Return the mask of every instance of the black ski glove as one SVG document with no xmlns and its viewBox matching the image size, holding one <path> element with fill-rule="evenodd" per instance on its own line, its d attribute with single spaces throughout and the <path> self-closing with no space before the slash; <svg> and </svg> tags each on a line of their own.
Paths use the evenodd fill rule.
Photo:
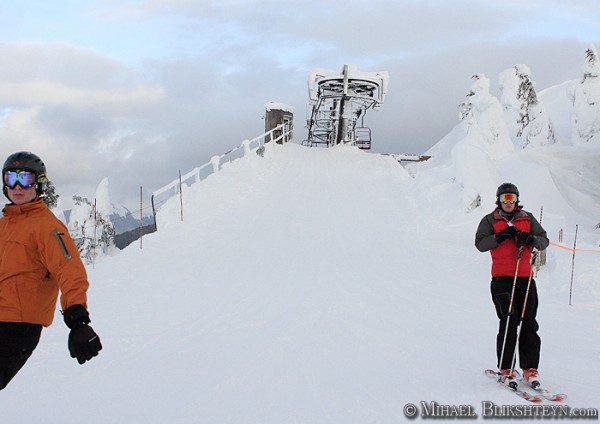
<svg viewBox="0 0 600 424">
<path fill-rule="evenodd" d="M 513 226 L 511 225 L 496 234 L 495 237 L 498 244 L 499 244 L 508 239 L 514 239 L 517 234 L 517 229 Z"/>
<path fill-rule="evenodd" d="M 534 243 L 534 236 L 527 232 L 520 232 L 517 237 L 520 242 L 525 245 L 532 247 Z"/>
<path fill-rule="evenodd" d="M 76 358 L 80 365 L 88 361 L 97 356 L 102 347 L 99 337 L 89 325 L 90 320 L 88 311 L 80 304 L 69 306 L 63 313 L 65 324 L 71 329 L 68 340 L 68 347 L 72 358 Z"/>
</svg>

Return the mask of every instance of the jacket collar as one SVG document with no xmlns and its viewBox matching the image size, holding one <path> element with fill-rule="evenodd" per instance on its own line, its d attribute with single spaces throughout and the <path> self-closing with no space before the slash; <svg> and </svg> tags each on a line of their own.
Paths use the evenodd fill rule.
<svg viewBox="0 0 600 424">
<path fill-rule="evenodd" d="M 46 206 L 43 199 L 37 198 L 37 200 L 21 205 L 9 204 L 5 205 L 2 211 L 5 216 L 14 216 L 24 214 L 41 210 L 47 207 Z"/>
<path fill-rule="evenodd" d="M 514 221 L 521 218 L 528 217 L 527 213 L 520 207 L 513 212 L 512 214 L 508 214 L 502 210 L 498 207 L 494 212 L 494 218 L 498 220 L 504 220 L 510 222 Z"/>
</svg>

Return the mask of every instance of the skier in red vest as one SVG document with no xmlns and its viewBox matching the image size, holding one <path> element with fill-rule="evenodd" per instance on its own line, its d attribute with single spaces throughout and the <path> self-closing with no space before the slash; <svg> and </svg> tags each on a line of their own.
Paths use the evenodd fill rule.
<svg viewBox="0 0 600 424">
<path fill-rule="evenodd" d="M 502 183 L 497 190 L 497 209 L 483 217 L 476 231 L 475 245 L 480 252 L 491 252 L 492 264 L 491 271 L 492 277 L 490 289 L 497 315 L 500 320 L 496 346 L 500 373 L 511 378 L 515 378 L 513 359 L 517 341 L 517 331 L 525 300 L 528 283 L 531 276 L 532 249 L 543 250 L 550 244 L 546 232 L 532 214 L 525 211 L 519 203 L 519 191 L 513 183 Z M 521 330 L 518 347 L 519 364 L 523 370 L 523 379 L 533 387 L 539 385 L 538 370 L 540 356 L 541 340 L 538 334 L 539 325 L 536 320 L 538 299 L 535 281 L 531 279 L 525 312 L 521 325 Z M 512 308 L 510 304 L 514 283 L 515 287 Z M 507 320 L 509 324 L 508 333 L 506 330 Z M 509 309 L 512 315 L 509 320 Z"/>
</svg>

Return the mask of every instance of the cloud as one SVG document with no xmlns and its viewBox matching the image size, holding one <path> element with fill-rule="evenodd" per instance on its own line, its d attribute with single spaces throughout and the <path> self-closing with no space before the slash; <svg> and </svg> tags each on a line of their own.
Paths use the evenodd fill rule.
<svg viewBox="0 0 600 424">
<path fill-rule="evenodd" d="M 464 100 L 474 73 L 486 74 L 497 93 L 497 74 L 521 62 L 530 67 L 537 90 L 580 77 L 586 48 L 591 42 L 600 45 L 592 18 L 590 1 L 571 1 L 568 6 L 544 2 L 490 1 L 448 1 L 340 0 L 327 1 L 223 0 L 216 1 L 152 0 L 131 2 L 114 1 L 86 2 L 61 14 L 61 3 L 53 11 L 55 33 L 36 33 L 36 42 L 20 31 L 19 14 L 4 9 L 1 21 L 11 26 L 0 46 L 0 143 L 3 154 L 25 149 L 33 150 L 45 159 L 60 194 L 93 196 L 97 183 L 109 176 L 113 200 L 131 205 L 141 186 L 149 193 L 176 178 L 178 171 L 188 171 L 263 131 L 263 104 L 272 100 L 295 106 L 296 141 L 306 138 L 304 124 L 308 74 L 312 68 L 342 69 L 343 64 L 356 64 L 361 71 L 389 71 L 390 85 L 385 104 L 366 115 L 365 123 L 373 129 L 373 151 L 423 153 L 458 124 L 457 107 Z M 45 16 L 29 13 L 26 29 L 49 28 Z"/>
</svg>

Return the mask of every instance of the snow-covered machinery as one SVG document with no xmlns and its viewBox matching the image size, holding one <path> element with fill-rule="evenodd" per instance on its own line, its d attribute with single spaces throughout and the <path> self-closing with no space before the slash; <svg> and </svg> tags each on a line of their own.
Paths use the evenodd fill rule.
<svg viewBox="0 0 600 424">
<path fill-rule="evenodd" d="M 363 149 L 371 149 L 371 130 L 363 125 L 364 116 L 368 109 L 377 107 L 384 102 L 385 95 L 387 91 L 389 76 L 387 71 L 373 72 L 361 72 L 353 65 L 344 65 L 341 73 L 324 69 L 313 69 L 308 78 L 310 115 L 307 120 L 308 136 L 307 142 L 309 146 L 323 145 L 330 146 L 342 143 L 351 143 Z"/>
</svg>

